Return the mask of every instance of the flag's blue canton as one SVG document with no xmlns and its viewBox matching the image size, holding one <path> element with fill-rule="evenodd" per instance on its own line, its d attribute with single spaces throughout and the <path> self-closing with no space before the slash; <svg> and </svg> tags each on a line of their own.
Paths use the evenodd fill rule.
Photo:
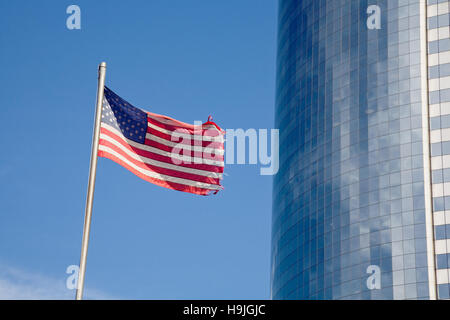
<svg viewBox="0 0 450 320">
<path fill-rule="evenodd" d="M 104 93 L 105 98 L 103 102 L 102 113 L 102 121 L 122 132 L 125 137 L 139 143 L 144 143 L 147 129 L 147 114 L 143 111 L 133 106 L 121 98 L 108 88 L 105 86 Z"/>
</svg>

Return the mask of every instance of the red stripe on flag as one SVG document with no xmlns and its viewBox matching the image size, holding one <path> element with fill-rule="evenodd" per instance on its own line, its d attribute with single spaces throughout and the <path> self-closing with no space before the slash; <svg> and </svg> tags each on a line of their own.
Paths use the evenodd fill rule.
<svg viewBox="0 0 450 320">
<path fill-rule="evenodd" d="M 143 161 L 136 160 L 121 149 L 112 143 L 103 139 L 100 139 L 100 144 L 111 149 L 112 149 L 121 155 L 134 164 L 143 169 L 152 171 L 156 173 L 171 176 L 188 180 L 200 182 L 217 185 L 220 185 L 220 179 L 184 172 L 171 169 L 165 168 L 160 167 L 146 163 Z M 130 151 L 136 154 L 131 148 L 126 148 Z"/>
<path fill-rule="evenodd" d="M 130 171 L 137 176 L 144 180 L 154 184 L 160 186 L 170 189 L 201 195 L 207 195 L 213 192 L 215 193 L 218 190 L 199 188 L 199 187 L 184 185 L 154 178 L 147 176 L 136 170 L 115 156 L 107 152 L 99 150 L 98 156 L 110 159 Z"/>
<path fill-rule="evenodd" d="M 216 161 L 224 161 L 224 156 L 222 155 L 217 155 L 199 151 L 189 150 L 179 148 L 176 153 L 184 156 L 201 158 Z M 145 145 L 151 146 L 164 151 L 172 153 L 175 148 L 173 147 L 167 146 L 158 142 L 154 140 L 148 139 L 145 140 Z"/>
<path fill-rule="evenodd" d="M 221 135 L 221 132 L 213 125 L 206 125 L 186 127 L 181 127 L 160 121 L 157 119 L 149 115 L 147 118 L 148 122 L 163 129 L 170 131 L 178 131 L 182 132 L 187 131 L 192 135 L 196 135 L 194 134 L 212 137 L 217 137 Z"/>
<path fill-rule="evenodd" d="M 147 133 L 151 134 L 160 138 L 177 143 L 180 143 L 188 145 L 194 145 L 194 143 L 199 143 L 199 141 L 193 136 L 189 139 L 183 139 L 183 137 L 172 136 L 168 134 L 159 131 L 149 127 L 147 129 Z M 219 141 L 211 141 L 203 140 L 201 144 L 202 147 L 208 147 L 218 149 L 224 149 L 224 143 Z"/>
<path fill-rule="evenodd" d="M 147 158 L 152 159 L 171 164 L 174 164 L 172 158 L 155 153 L 132 146 L 131 146 L 121 137 L 103 127 L 101 129 L 101 134 L 104 134 L 110 137 L 125 147 L 131 148 L 135 153 L 139 155 Z M 200 163 L 199 164 L 195 163 L 190 163 L 182 162 L 178 165 L 188 168 L 197 169 L 211 172 L 222 173 L 223 171 L 223 166 L 217 166 L 208 164 Z"/>
</svg>

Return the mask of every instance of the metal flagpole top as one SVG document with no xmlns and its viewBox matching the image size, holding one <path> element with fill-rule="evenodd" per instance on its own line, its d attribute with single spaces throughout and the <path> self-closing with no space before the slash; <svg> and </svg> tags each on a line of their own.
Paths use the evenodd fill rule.
<svg viewBox="0 0 450 320">
<path fill-rule="evenodd" d="M 100 67 L 106 68 L 106 62 L 101 62 L 99 66 Z"/>
</svg>

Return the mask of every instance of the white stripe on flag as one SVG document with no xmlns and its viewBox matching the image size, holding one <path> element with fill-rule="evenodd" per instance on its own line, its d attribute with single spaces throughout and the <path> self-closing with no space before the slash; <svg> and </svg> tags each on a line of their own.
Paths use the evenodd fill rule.
<svg viewBox="0 0 450 320">
<path fill-rule="evenodd" d="M 221 190 L 221 187 L 217 185 L 209 184 L 195 181 L 166 175 L 157 173 L 153 171 L 144 169 L 138 166 L 127 159 L 122 155 L 111 149 L 103 145 L 99 145 L 99 150 L 103 151 L 112 155 L 116 157 L 131 167 L 135 170 L 148 177 L 154 178 L 162 181 L 166 181 L 185 185 L 192 186 L 204 189 L 213 190 Z"/>
<path fill-rule="evenodd" d="M 147 133 L 146 136 L 147 139 L 163 144 L 169 147 L 177 147 L 190 151 L 196 151 L 203 152 L 209 154 L 214 154 L 223 155 L 225 150 L 221 149 L 208 147 L 196 146 L 188 145 L 184 145 L 178 142 L 168 140 L 154 135 L 150 133 Z"/>
<path fill-rule="evenodd" d="M 194 134 L 186 133 L 184 132 L 183 128 L 180 128 L 177 133 L 177 136 L 193 140 L 200 140 L 214 142 L 221 142 L 222 144 L 223 140 L 224 142 L 223 135 L 213 136 L 202 135 L 200 129 L 198 135 Z M 173 131 L 162 128 L 149 122 L 148 121 L 148 126 L 151 128 L 168 135 L 172 135 L 175 130 Z"/>
<path fill-rule="evenodd" d="M 156 160 L 145 157 L 137 154 L 124 147 L 122 144 L 115 139 L 105 134 L 101 134 L 101 139 L 108 141 L 113 144 L 124 152 L 129 156 L 138 161 L 151 165 L 172 170 L 193 174 L 201 176 L 209 177 L 218 179 L 222 179 L 222 174 L 220 173 L 185 167 Z"/>
<path fill-rule="evenodd" d="M 174 163 L 180 161 L 188 163 L 214 165 L 212 166 L 224 167 L 224 161 L 219 161 L 208 159 L 181 155 L 163 150 L 136 142 L 127 138 L 123 136 L 123 134 L 116 129 L 102 122 L 100 126 L 120 137 L 128 144 L 132 146 L 141 150 L 147 151 L 158 154 L 163 156 L 168 157 L 174 160 Z M 101 132 L 100 139 L 104 136 Z"/>
</svg>

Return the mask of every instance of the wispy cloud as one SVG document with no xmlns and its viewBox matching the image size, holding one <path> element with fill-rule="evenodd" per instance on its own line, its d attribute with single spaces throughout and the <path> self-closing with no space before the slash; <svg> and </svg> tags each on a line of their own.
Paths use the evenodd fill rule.
<svg viewBox="0 0 450 320">
<path fill-rule="evenodd" d="M 59 279 L 53 278 L 37 273 L 25 271 L 19 268 L 4 265 L 0 264 L 0 300 L 53 300 L 57 299 L 66 300 L 74 299 L 75 295 L 75 290 L 70 290 L 66 288 L 66 279 L 63 277 Z M 114 299 L 113 297 L 98 290 L 87 287 L 85 291 L 85 298 L 97 300 L 104 299 Z"/>
</svg>

